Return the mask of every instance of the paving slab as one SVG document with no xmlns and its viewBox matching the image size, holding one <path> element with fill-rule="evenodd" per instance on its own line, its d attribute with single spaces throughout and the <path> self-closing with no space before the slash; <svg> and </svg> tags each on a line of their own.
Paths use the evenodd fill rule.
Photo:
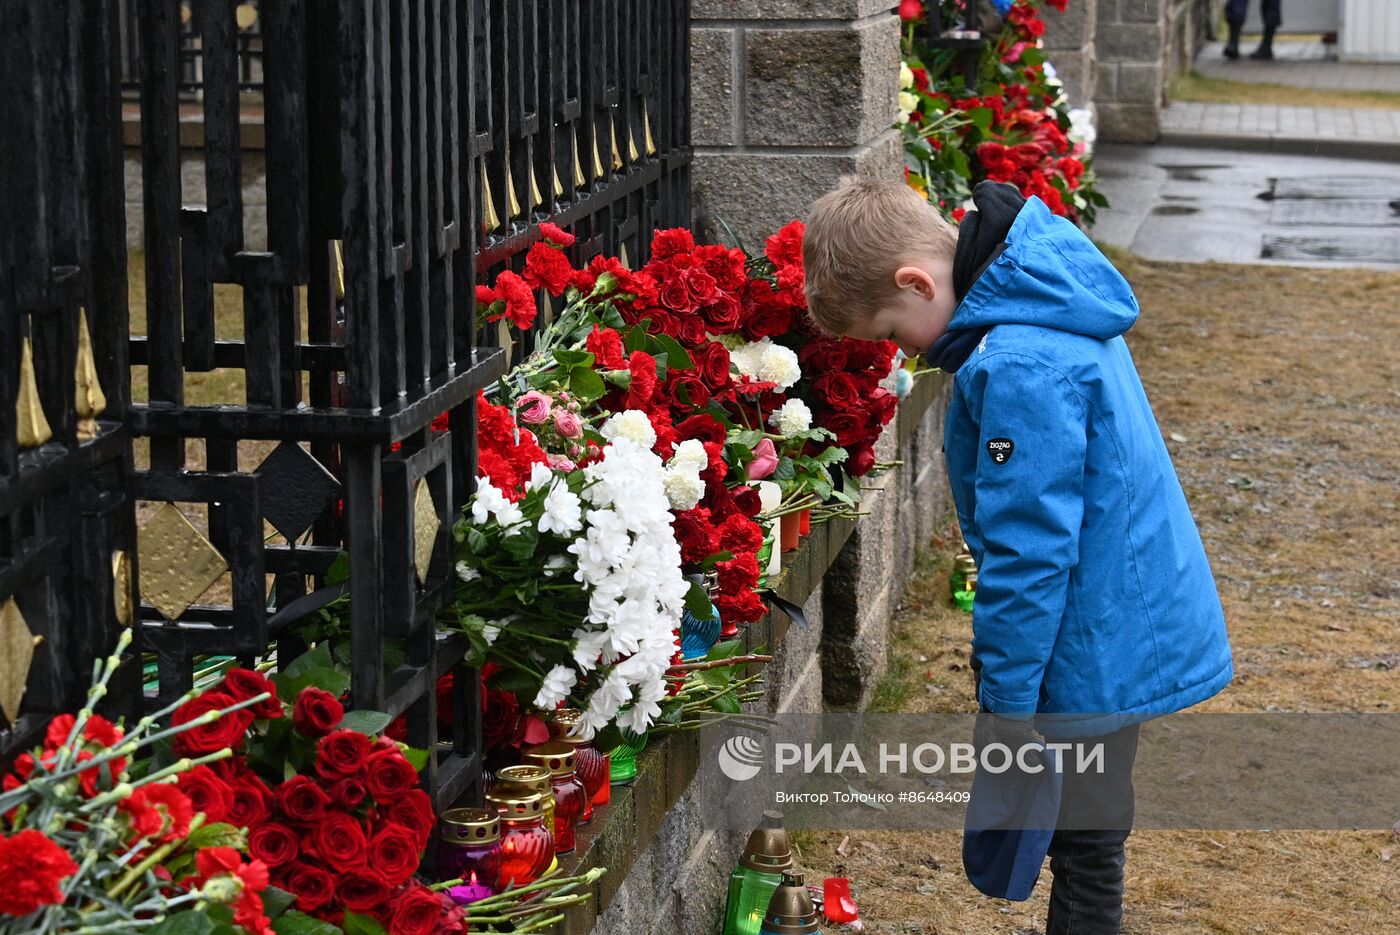
<svg viewBox="0 0 1400 935">
<path fill-rule="evenodd" d="M 1163 110 L 1159 142 L 1165 145 L 1231 149 L 1290 154 L 1400 161 L 1400 109 L 1357 109 L 1285 106 L 1281 105 L 1192 102 L 1174 102 Z"/>
<path fill-rule="evenodd" d="M 1400 93 L 1400 63 L 1341 62 L 1336 59 L 1335 46 L 1327 46 L 1315 41 L 1279 41 L 1274 44 L 1275 60 L 1267 62 L 1250 60 L 1246 57 L 1232 61 L 1223 56 L 1224 42 L 1207 43 L 1198 55 L 1194 65 L 1194 70 L 1206 77 L 1253 83 L 1277 84 L 1312 89 L 1347 91 L 1372 91 Z M 1244 57 L 1257 46 L 1257 37 L 1245 37 L 1240 47 Z"/>
<path fill-rule="evenodd" d="M 1098 148 L 1094 162 L 1101 189 L 1111 202 L 1090 233 L 1096 239 L 1154 260 L 1316 266 L 1352 266 L 1400 269 L 1400 163 L 1165 146 L 1110 144 Z"/>
</svg>

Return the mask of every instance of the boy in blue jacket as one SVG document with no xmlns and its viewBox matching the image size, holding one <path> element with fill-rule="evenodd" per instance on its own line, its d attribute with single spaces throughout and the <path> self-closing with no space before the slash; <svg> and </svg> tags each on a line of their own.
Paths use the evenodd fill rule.
<svg viewBox="0 0 1400 935">
<path fill-rule="evenodd" d="M 1076 714 L 1077 732 L 1104 741 L 1108 771 L 1093 784 L 1065 774 L 1058 827 L 1048 845 L 1053 877 L 1047 935 L 1117 933 L 1121 924 L 1124 847 L 1133 814 L 1131 774 L 1139 721 L 1194 705 L 1220 691 L 1233 676 L 1223 614 L 1200 538 L 1123 336 L 1138 317 L 1138 304 L 1128 283 L 1074 223 L 1053 215 L 1039 198 L 1024 199 L 1010 186 L 983 181 L 973 193 L 975 207 L 956 230 L 910 188 L 896 181 L 849 179 L 813 204 L 803 243 L 810 314 L 829 333 L 867 340 L 888 340 L 954 376 L 943 445 L 960 528 L 979 568 L 971 645 L 979 705 L 999 740 L 1030 736 L 1031 717 Z"/>
</svg>

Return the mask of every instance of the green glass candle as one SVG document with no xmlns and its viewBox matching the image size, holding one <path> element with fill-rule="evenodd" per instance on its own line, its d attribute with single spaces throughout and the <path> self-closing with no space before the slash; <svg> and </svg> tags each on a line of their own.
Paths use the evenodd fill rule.
<svg viewBox="0 0 1400 935">
<path fill-rule="evenodd" d="M 623 785 L 634 781 L 637 772 L 636 759 L 647 743 L 647 733 L 635 734 L 626 729 L 621 728 L 622 742 L 611 750 L 609 779 L 611 784 Z"/>
<path fill-rule="evenodd" d="M 731 875 L 722 935 L 758 935 L 771 899 L 782 881 L 783 873 L 792 868 L 792 857 L 781 813 L 774 811 L 765 811 L 761 825 L 753 831 L 738 864 Z"/>
</svg>

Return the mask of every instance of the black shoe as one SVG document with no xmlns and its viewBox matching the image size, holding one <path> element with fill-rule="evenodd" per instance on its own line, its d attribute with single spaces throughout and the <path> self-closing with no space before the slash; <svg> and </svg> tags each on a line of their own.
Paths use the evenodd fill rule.
<svg viewBox="0 0 1400 935">
<path fill-rule="evenodd" d="M 1226 45 L 1223 51 L 1224 57 L 1230 60 L 1238 60 L 1240 56 L 1239 48 L 1235 45 Z"/>
<path fill-rule="evenodd" d="M 1272 61 L 1274 58 L 1274 54 L 1270 46 L 1262 45 L 1249 55 L 1250 60 L 1263 61 Z"/>
</svg>

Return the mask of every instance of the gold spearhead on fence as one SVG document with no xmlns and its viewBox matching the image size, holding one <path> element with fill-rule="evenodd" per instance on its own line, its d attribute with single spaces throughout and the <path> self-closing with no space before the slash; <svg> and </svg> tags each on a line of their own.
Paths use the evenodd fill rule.
<svg viewBox="0 0 1400 935">
<path fill-rule="evenodd" d="M 96 437 L 100 429 L 95 418 L 106 410 L 107 401 L 100 385 L 85 309 L 80 307 L 77 356 L 75 370 L 76 391 L 75 396 L 75 410 L 78 417 L 77 436 L 80 440 L 89 440 Z"/>
<path fill-rule="evenodd" d="M 614 117 L 610 115 L 609 120 L 609 125 L 612 159 L 612 169 L 619 172 L 624 166 L 622 155 L 618 145 L 615 127 L 616 122 Z"/>
<path fill-rule="evenodd" d="M 30 339 L 25 336 L 22 346 L 18 391 L 16 400 L 17 430 L 17 440 L 20 448 L 32 448 L 42 445 L 53 437 L 52 429 L 44 413 L 38 391 Z"/>
<path fill-rule="evenodd" d="M 496 230 L 500 225 L 500 220 L 495 208 L 490 188 L 485 165 L 483 164 L 481 172 L 481 188 L 483 208 L 483 223 L 487 231 Z"/>
<path fill-rule="evenodd" d="M 529 169 L 529 178 L 530 200 L 532 208 L 544 205 L 544 199 L 537 181 L 535 168 L 532 160 Z"/>
<path fill-rule="evenodd" d="M 644 106 L 643 110 L 644 118 L 644 134 L 646 151 L 648 155 L 652 155 L 656 154 L 656 148 L 652 134 L 649 118 L 649 110 Z"/>
<path fill-rule="evenodd" d="M 574 183 L 576 188 L 581 187 L 587 184 L 587 178 L 584 174 L 580 159 L 578 133 L 573 134 L 573 150 L 574 172 L 575 178 Z"/>
<path fill-rule="evenodd" d="M 517 198 L 513 176 L 513 169 L 507 164 L 505 180 L 508 204 L 509 217 L 513 218 L 519 216 L 522 212 L 520 204 Z"/>
<path fill-rule="evenodd" d="M 553 190 L 555 198 L 561 198 L 564 194 L 564 188 L 556 166 L 552 166 Z"/>
</svg>

